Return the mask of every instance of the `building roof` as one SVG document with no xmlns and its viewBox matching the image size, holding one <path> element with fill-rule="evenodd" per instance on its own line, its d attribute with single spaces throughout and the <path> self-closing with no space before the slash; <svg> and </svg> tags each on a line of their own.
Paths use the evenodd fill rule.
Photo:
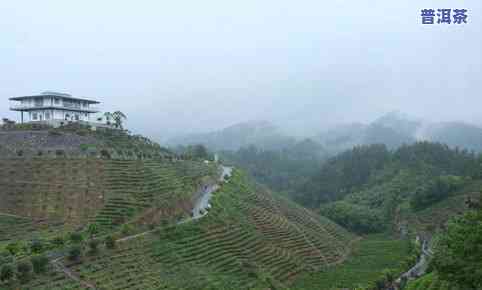
<svg viewBox="0 0 482 290">
<path fill-rule="evenodd" d="M 46 91 L 39 94 L 38 95 L 22 96 L 9 98 L 9 100 L 20 101 L 24 99 L 35 98 L 40 98 L 48 96 L 53 97 L 57 97 L 65 99 L 73 100 L 82 101 L 92 104 L 98 104 L 101 102 L 97 101 L 83 98 L 76 97 L 74 97 L 71 95 L 66 93 L 62 93 L 50 91 Z"/>
<path fill-rule="evenodd" d="M 23 111 L 27 112 L 28 111 L 35 111 L 52 110 L 56 110 L 71 111 L 83 113 L 97 113 L 100 111 L 96 109 L 87 108 L 89 109 L 87 109 L 74 107 L 66 107 L 52 106 L 32 107 L 17 106 L 15 107 L 11 107 L 10 110 L 15 111 Z"/>
</svg>

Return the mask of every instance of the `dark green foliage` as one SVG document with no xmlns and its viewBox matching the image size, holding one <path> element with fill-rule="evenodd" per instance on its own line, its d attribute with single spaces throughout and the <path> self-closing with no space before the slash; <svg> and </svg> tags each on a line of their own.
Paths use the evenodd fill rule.
<svg viewBox="0 0 482 290">
<path fill-rule="evenodd" d="M 99 152 L 101 153 L 101 157 L 106 159 L 110 159 L 111 157 L 111 155 L 109 151 L 105 149 L 103 149 Z"/>
<path fill-rule="evenodd" d="M 73 261 L 77 261 L 80 257 L 82 253 L 82 250 L 80 246 L 79 245 L 75 245 L 71 247 L 68 252 L 68 256 L 69 260 Z"/>
<path fill-rule="evenodd" d="M 89 225 L 87 230 L 89 234 L 91 237 L 97 235 L 95 234 L 99 233 L 99 225 L 96 223 L 93 223 L 89 224 Z"/>
<path fill-rule="evenodd" d="M 6 251 L 2 251 L 4 252 L 0 252 L 0 266 L 4 265 L 5 264 L 12 263 L 14 259 L 10 252 Z"/>
<path fill-rule="evenodd" d="M 32 264 L 29 262 L 31 261 L 22 261 L 17 264 L 17 277 L 21 282 L 25 282 L 29 280 L 31 278 L 32 274 Z"/>
<path fill-rule="evenodd" d="M 5 264 L 1 267 L 0 272 L 0 280 L 3 281 L 7 281 L 11 280 L 14 276 L 15 272 L 14 266 L 11 264 Z"/>
<path fill-rule="evenodd" d="M 436 202 L 437 202 L 446 198 L 451 194 L 458 190 L 463 186 L 465 182 L 464 178 L 457 176 L 452 176 L 440 176 L 429 182 L 418 187 L 415 192 L 410 201 L 410 205 L 416 210 L 420 210 L 429 206 Z"/>
<path fill-rule="evenodd" d="M 179 146 L 176 148 L 176 152 L 181 155 L 186 157 L 187 159 L 208 160 L 213 160 L 213 155 L 207 149 L 204 145 L 200 144 L 194 144 L 196 145 L 183 146 Z"/>
<path fill-rule="evenodd" d="M 361 186 L 366 183 L 374 172 L 382 169 L 390 160 L 390 153 L 385 145 L 371 145 L 369 146 L 359 146 L 338 155 L 330 159 L 324 164 L 319 173 L 315 174 L 309 181 L 300 188 L 299 193 L 294 199 L 307 207 L 317 207 L 321 202 L 334 201 L 342 198 L 351 191 Z"/>
<path fill-rule="evenodd" d="M 38 274 L 46 272 L 49 260 L 48 259 L 45 255 L 36 255 L 31 258 L 31 262 L 33 267 L 34 272 Z"/>
<path fill-rule="evenodd" d="M 17 241 L 15 241 L 10 243 L 6 246 L 6 250 L 12 254 L 13 255 L 15 255 L 20 252 L 21 248 L 20 243 Z"/>
<path fill-rule="evenodd" d="M 472 176 L 479 174 L 481 164 L 477 160 L 476 155 L 468 150 L 452 149 L 445 145 L 440 143 L 422 142 L 418 142 L 409 146 L 403 146 L 393 153 L 394 159 L 399 163 L 401 167 L 408 168 L 412 170 L 429 170 L 432 175 L 449 175 Z"/>
<path fill-rule="evenodd" d="M 314 207 L 326 202 L 339 200 L 344 198 L 350 203 L 366 206 L 370 209 L 380 210 L 383 217 L 391 219 L 399 203 L 406 198 L 410 196 L 411 204 L 415 209 L 421 209 L 443 199 L 456 192 L 473 179 L 480 178 L 482 167 L 479 157 L 465 150 L 451 149 L 447 146 L 437 143 L 419 142 L 409 146 L 405 145 L 393 152 L 389 152 L 383 145 L 376 145 L 359 147 L 336 156 L 325 163 L 320 172 L 314 176 L 299 190 L 295 199 L 306 206 Z M 348 211 L 345 216 L 349 216 Z"/>
<path fill-rule="evenodd" d="M 73 232 L 72 234 L 71 232 L 70 239 L 73 243 L 78 244 L 82 242 L 83 241 L 83 237 L 81 233 L 77 232 Z"/>
<path fill-rule="evenodd" d="M 322 160 L 326 157 L 325 150 L 317 143 L 309 139 L 307 139 L 284 148 L 276 150 L 264 150 L 254 146 L 243 147 L 237 151 L 224 151 L 220 154 L 223 160 L 245 170 L 257 181 L 268 186 L 272 189 L 281 192 L 285 192 L 291 195 L 295 193 L 297 188 L 307 181 L 309 177 L 313 175 L 320 169 Z"/>
<path fill-rule="evenodd" d="M 365 206 L 348 203 L 349 202 L 340 201 L 321 206 L 320 212 L 321 214 L 333 220 L 339 224 L 357 233 L 372 233 L 384 231 L 385 226 L 382 218 L 380 212 Z"/>
<path fill-rule="evenodd" d="M 449 223 L 447 231 L 441 240 L 436 250 L 433 265 L 442 280 L 454 282 L 464 289 L 481 289 L 482 285 L 482 208 L 477 210 L 469 211 L 462 216 L 454 219 Z"/>
<path fill-rule="evenodd" d="M 30 248 L 32 253 L 36 254 L 40 253 L 44 249 L 44 245 L 42 241 L 37 239 L 31 242 Z"/>
<path fill-rule="evenodd" d="M 89 253 L 93 254 L 97 254 L 99 250 L 98 247 L 100 243 L 99 240 L 95 239 L 90 239 L 88 243 L 89 249 Z"/>
<path fill-rule="evenodd" d="M 109 249 L 114 249 L 116 246 L 116 242 L 115 238 L 111 235 L 108 235 L 105 239 L 105 246 Z"/>
</svg>

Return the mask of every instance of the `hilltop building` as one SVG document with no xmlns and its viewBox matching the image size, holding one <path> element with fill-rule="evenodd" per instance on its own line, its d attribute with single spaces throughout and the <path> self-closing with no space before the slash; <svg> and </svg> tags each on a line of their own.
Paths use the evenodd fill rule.
<svg viewBox="0 0 482 290">
<path fill-rule="evenodd" d="M 13 97 L 9 99 L 12 101 L 20 102 L 10 107 L 11 111 L 17 111 L 21 113 L 21 123 L 39 122 L 49 124 L 56 126 L 72 122 L 87 122 L 96 121 L 93 115 L 99 112 L 98 108 L 92 106 L 100 103 L 99 101 L 91 100 L 83 98 L 75 97 L 69 94 L 47 91 L 37 95 Z"/>
</svg>

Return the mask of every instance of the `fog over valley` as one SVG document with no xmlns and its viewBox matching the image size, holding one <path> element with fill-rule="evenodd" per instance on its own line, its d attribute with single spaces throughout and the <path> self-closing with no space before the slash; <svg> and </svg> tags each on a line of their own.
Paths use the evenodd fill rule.
<svg viewBox="0 0 482 290">
<path fill-rule="evenodd" d="M 0 290 L 314 290 L 482 290 L 482 0 L 336 0 L 240 0 L 149 0 L 127 1 L 5 0 L 0 2 Z"/>
<path fill-rule="evenodd" d="M 297 4 L 287 1 L 244 1 L 240 4 L 217 1 L 163 3 L 143 0 L 143 4 L 112 1 L 72 3 L 63 1 L 21 1 L 3 3 L 0 13 L 0 30 L 2 37 L 0 64 L 3 71 L 0 75 L 0 115 L 17 120 L 19 115 L 9 111 L 8 97 L 35 94 L 48 89 L 99 100 L 104 110 L 125 112 L 129 129 L 163 141 L 183 134 L 213 131 L 239 123 L 256 120 L 268 120 L 292 136 L 311 136 L 339 124 L 358 122 L 367 124 L 392 111 L 400 111 L 416 118 L 434 122 L 457 120 L 482 125 L 480 76 L 482 68 L 481 14 L 482 4 L 476 0 L 456 3 L 469 11 L 469 23 L 465 25 L 444 25 L 425 26 L 420 24 L 419 9 L 453 7 L 452 1 L 372 1 L 369 6 L 359 1 L 324 3 L 317 1 L 303 1 Z"/>
</svg>

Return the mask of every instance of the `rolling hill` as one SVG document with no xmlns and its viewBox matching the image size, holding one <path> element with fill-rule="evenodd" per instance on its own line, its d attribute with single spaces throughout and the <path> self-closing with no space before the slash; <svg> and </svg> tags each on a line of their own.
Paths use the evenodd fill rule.
<svg viewBox="0 0 482 290">
<path fill-rule="evenodd" d="M 76 130 L 51 133 L 35 132 L 35 136 L 43 135 L 42 152 L 59 150 L 59 136 L 69 135 L 69 141 L 83 137 L 90 138 L 91 153 L 84 150 L 83 142 L 74 143 L 62 154 L 36 154 L 36 137 L 27 138 L 21 143 L 23 154 L 11 149 L 12 141 L 6 142 L 10 153 L 2 156 L 0 163 L 0 268 L 14 267 L 14 276 L 0 282 L 0 288 L 15 289 L 138 289 L 241 289 L 274 287 L 287 288 L 302 274 L 319 272 L 344 262 L 358 238 L 333 222 L 272 193 L 250 181 L 241 171 L 236 170 L 231 178 L 220 186 L 211 199 L 208 214 L 198 219 L 191 219 L 191 211 L 200 196 L 201 189 L 214 184 L 219 179 L 220 169 L 216 164 L 197 160 L 184 160 L 144 138 L 97 132 L 80 136 Z M 42 272 L 30 272 L 22 277 L 22 265 L 32 263 L 35 257 L 47 257 L 50 265 Z M 110 238 L 116 240 L 114 248 L 103 242 Z M 108 143 L 113 137 L 117 141 Z"/>
</svg>

